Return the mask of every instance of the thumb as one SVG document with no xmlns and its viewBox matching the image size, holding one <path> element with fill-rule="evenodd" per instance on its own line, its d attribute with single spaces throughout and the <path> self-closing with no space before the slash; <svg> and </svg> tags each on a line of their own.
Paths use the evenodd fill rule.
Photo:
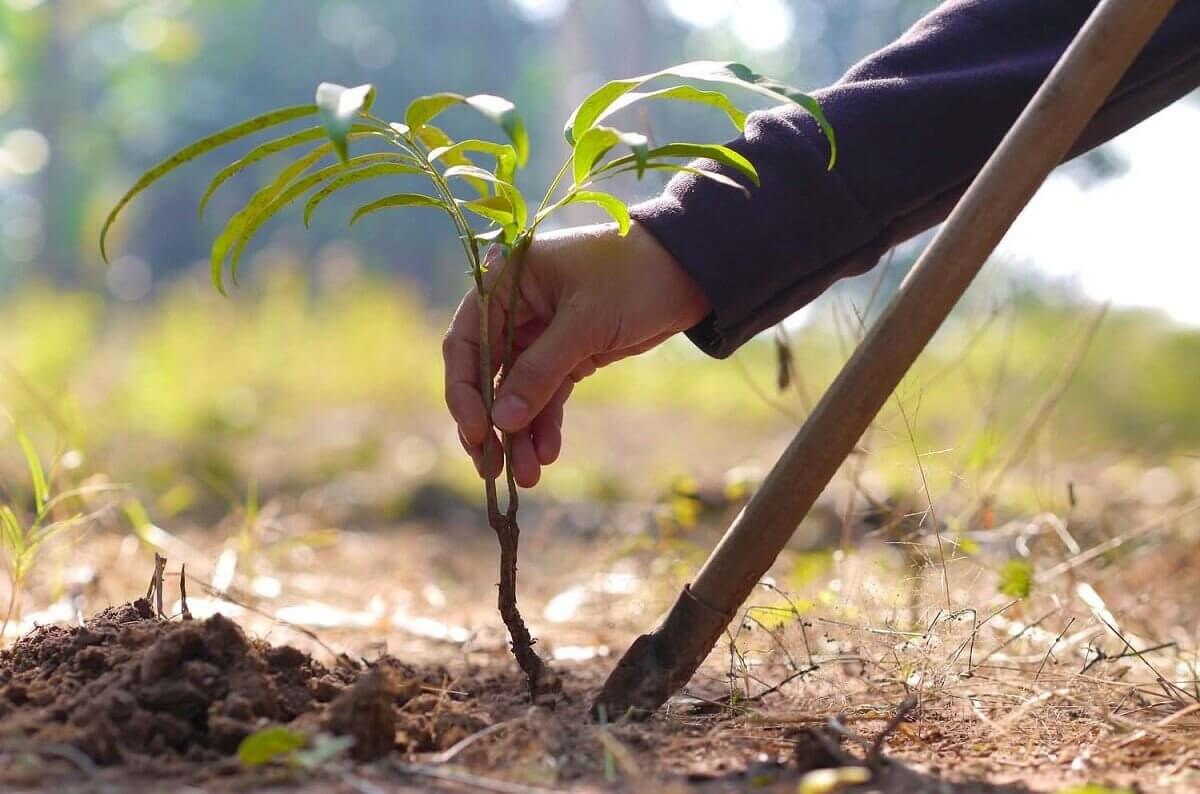
<svg viewBox="0 0 1200 794">
<path fill-rule="evenodd" d="M 503 380 L 493 406 L 492 420 L 502 431 L 513 432 L 526 427 L 545 407 L 576 366 L 589 355 L 583 333 L 560 314 L 516 359 L 510 372 Z"/>
</svg>

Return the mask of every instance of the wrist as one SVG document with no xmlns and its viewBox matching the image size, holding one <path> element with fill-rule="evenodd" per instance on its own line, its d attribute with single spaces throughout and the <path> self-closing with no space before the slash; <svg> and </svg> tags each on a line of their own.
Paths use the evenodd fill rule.
<svg viewBox="0 0 1200 794">
<path fill-rule="evenodd" d="M 712 311 L 711 301 L 685 267 L 642 225 L 634 220 L 627 236 L 629 242 L 635 247 L 630 261 L 637 262 L 652 274 L 657 294 L 669 301 L 678 331 L 687 330 L 704 320 Z"/>
</svg>

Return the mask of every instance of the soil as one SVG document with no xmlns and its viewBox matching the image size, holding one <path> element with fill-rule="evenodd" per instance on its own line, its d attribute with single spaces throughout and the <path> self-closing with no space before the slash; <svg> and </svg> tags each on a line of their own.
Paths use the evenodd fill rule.
<svg viewBox="0 0 1200 794">
<path fill-rule="evenodd" d="M 598 727 L 587 718 L 588 696 L 598 682 L 597 671 L 575 670 L 555 710 L 529 704 L 517 670 L 477 670 L 454 678 L 442 667 L 415 668 L 387 655 L 369 663 L 340 656 L 330 668 L 289 644 L 276 646 L 247 636 L 235 622 L 218 614 L 205 620 L 160 620 L 149 602 L 141 599 L 102 611 L 80 627 L 37 627 L 0 656 L 0 786 L 78 790 L 155 787 L 167 780 L 226 791 L 281 784 L 306 790 L 476 790 L 499 783 L 473 774 L 533 757 L 549 760 L 525 767 L 526 786 L 511 790 L 547 790 L 538 782 L 586 790 L 635 777 L 640 765 L 652 760 L 657 778 L 706 791 L 742 790 L 793 791 L 802 775 L 819 767 L 863 764 L 848 737 L 812 729 L 758 735 L 748 742 L 714 741 L 724 718 L 704 705 L 672 719 Z M 252 732 L 282 724 L 312 737 L 331 734 L 354 738 L 347 756 L 311 772 L 283 762 L 249 770 L 237 759 L 238 746 Z M 945 782 L 912 770 L 891 758 L 867 760 L 874 783 L 845 791 L 1019 792 L 1025 789 Z"/>
<path fill-rule="evenodd" d="M 236 623 L 218 614 L 202 621 L 167 621 L 156 618 L 149 601 L 143 600 L 106 609 L 78 628 L 40 627 L 0 654 L 0 738 L 8 745 L 20 739 L 32 750 L 74 748 L 85 767 L 121 765 L 132 771 L 158 774 L 178 772 L 196 764 L 215 771 L 238 769 L 235 754 L 242 739 L 265 727 L 280 723 L 312 735 L 324 732 L 353 737 L 352 756 L 364 762 L 397 751 L 417 752 L 443 749 L 482 725 L 465 713 L 452 720 L 405 708 L 424 694 L 442 692 L 446 672 L 435 668 L 420 672 L 386 655 L 370 665 L 341 657 L 331 669 L 291 645 L 274 646 L 248 637 Z"/>
</svg>

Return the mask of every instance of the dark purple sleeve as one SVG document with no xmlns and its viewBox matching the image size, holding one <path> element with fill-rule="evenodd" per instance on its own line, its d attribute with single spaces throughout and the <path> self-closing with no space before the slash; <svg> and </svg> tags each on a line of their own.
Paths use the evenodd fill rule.
<svg viewBox="0 0 1200 794">
<path fill-rule="evenodd" d="M 1096 5 L 1094 0 L 950 0 L 919 22 L 900 39 L 852 68 L 838 83 L 815 94 L 834 128 L 839 146 L 838 165 L 828 171 L 828 145 L 812 117 L 792 106 L 750 114 L 742 137 L 731 145 L 755 163 L 762 183 L 749 196 L 707 179 L 682 174 L 671 181 L 663 195 L 633 208 L 633 215 L 676 257 L 710 299 L 714 313 L 688 334 L 705 353 L 724 358 L 749 338 L 805 305 L 839 279 L 869 270 L 889 248 L 942 221 Z M 1083 153 L 1151 115 L 1200 85 L 1200 0 L 1181 0 L 1076 145 L 1071 156 Z"/>
</svg>

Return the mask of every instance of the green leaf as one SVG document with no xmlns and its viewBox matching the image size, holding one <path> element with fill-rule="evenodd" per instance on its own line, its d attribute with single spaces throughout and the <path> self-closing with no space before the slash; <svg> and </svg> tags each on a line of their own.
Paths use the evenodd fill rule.
<svg viewBox="0 0 1200 794">
<path fill-rule="evenodd" d="M 352 158 L 345 164 L 339 163 L 322 169 L 289 185 L 286 189 L 246 222 L 238 237 L 237 242 L 230 257 L 231 277 L 236 284 L 240 259 L 245 248 L 261 226 L 273 216 L 312 189 L 344 173 L 349 169 L 380 162 L 393 168 L 406 169 L 395 173 L 408 173 L 409 166 L 405 163 L 396 161 L 407 159 L 404 155 L 387 152 L 360 155 Z"/>
<path fill-rule="evenodd" d="M 479 241 L 486 244 L 503 243 L 506 237 L 506 232 L 504 228 L 498 228 L 475 234 L 474 238 Z"/>
<path fill-rule="evenodd" d="M 391 207 L 414 206 L 426 206 L 447 209 L 440 199 L 426 195 L 405 193 L 391 195 L 366 204 L 356 210 L 350 220 L 350 224 L 354 224 L 362 217 L 378 210 Z"/>
<path fill-rule="evenodd" d="M 492 196 L 470 201 L 458 200 L 456 204 L 478 215 L 503 226 L 510 226 L 514 224 L 513 206 L 508 197 L 501 195 Z"/>
<path fill-rule="evenodd" d="M 139 193 L 166 174 L 193 159 L 216 148 L 264 129 L 315 113 L 318 108 L 314 105 L 302 105 L 275 110 L 240 123 L 202 139 L 178 151 L 143 174 L 111 210 L 102 227 L 100 235 L 100 248 L 103 259 L 107 262 L 106 238 L 108 231 L 123 208 Z"/>
<path fill-rule="evenodd" d="M 410 129 L 415 130 L 426 124 L 448 108 L 466 102 L 467 98 L 462 94 L 443 92 L 419 97 L 411 101 L 405 113 L 405 121 Z"/>
<path fill-rule="evenodd" d="M 29 472 L 34 492 L 36 510 L 40 514 L 49 498 L 49 489 L 45 473 L 34 445 L 27 435 L 19 428 L 15 428 L 15 435 L 24 455 L 27 468 Z"/>
<path fill-rule="evenodd" d="M 216 190 L 228 180 L 251 165 L 275 153 L 324 137 L 325 133 L 322 127 L 314 127 L 290 134 L 259 145 L 240 159 L 225 167 L 214 176 L 199 203 L 198 215 L 203 216 L 207 203 Z"/>
<path fill-rule="evenodd" d="M 265 143 L 253 149 L 242 158 L 227 166 L 216 174 L 206 190 L 199 204 L 199 213 L 202 217 L 207 204 L 211 197 L 225 182 L 251 165 L 281 151 L 314 140 L 324 138 L 326 134 L 322 127 L 313 127 Z M 373 135 L 382 135 L 382 131 L 363 125 L 354 125 L 348 139 Z"/>
<path fill-rule="evenodd" d="M 630 230 L 631 220 L 627 206 L 616 197 L 606 193 L 593 191 L 578 191 L 565 203 L 587 203 L 594 204 L 600 207 L 616 221 L 620 237 L 624 235 Z"/>
<path fill-rule="evenodd" d="M 648 159 L 648 139 L 640 133 L 624 132 L 608 127 L 598 126 L 586 131 L 574 148 L 572 165 L 574 184 L 579 185 L 585 182 L 597 164 L 618 142 L 629 146 L 632 152 L 631 158 L 638 166 L 638 177 L 641 177 Z"/>
<path fill-rule="evenodd" d="M 484 94 L 479 94 L 467 98 L 467 104 L 501 128 L 509 138 L 516 153 L 518 166 L 523 167 L 527 162 L 529 151 L 529 142 L 528 135 L 522 120 L 512 102 L 499 96 Z"/>
<path fill-rule="evenodd" d="M 230 249 L 236 246 L 231 275 L 236 284 L 237 263 L 242 249 L 260 226 L 274 214 L 303 193 L 343 173 L 347 167 L 357 167 L 376 162 L 395 162 L 402 163 L 408 159 L 405 155 L 389 152 L 365 154 L 352 158 L 346 166 L 340 163 L 326 167 L 297 181 L 297 177 L 332 151 L 332 143 L 327 143 L 315 149 L 289 166 L 269 185 L 255 193 L 247 204 L 230 219 L 211 247 L 210 264 L 212 279 L 218 290 L 224 294 L 222 270 Z"/>
<path fill-rule="evenodd" d="M 634 133 L 622 132 L 620 135 L 622 143 L 626 145 L 631 149 L 637 168 L 636 167 L 637 178 L 641 179 L 648 161 L 649 155 L 648 148 L 649 142 L 647 137 L 639 133 Z"/>
<path fill-rule="evenodd" d="M 792 87 L 759 75 L 744 65 L 732 62 L 706 61 L 694 61 L 670 67 L 666 69 L 632 78 L 613 81 L 602 86 L 586 98 L 571 115 L 564 129 L 564 136 L 573 146 L 577 138 L 597 123 L 601 116 L 614 103 L 629 92 L 652 79 L 669 76 L 678 78 L 734 85 L 767 97 L 775 101 L 784 101 L 798 104 L 814 116 L 830 143 L 829 168 L 836 164 L 837 151 L 834 133 L 816 100 Z"/>
<path fill-rule="evenodd" d="M 690 85 L 681 85 L 650 92 L 642 92 L 630 91 L 612 102 L 597 118 L 598 122 L 623 109 L 640 101 L 661 99 L 691 102 L 713 106 L 723 111 L 739 132 L 743 130 L 747 114 L 736 106 L 726 95 L 721 92 L 701 89 Z"/>
<path fill-rule="evenodd" d="M 371 84 L 365 84 L 351 88 L 332 83 L 321 83 L 316 90 L 316 104 L 320 111 L 323 125 L 341 161 L 345 162 L 349 159 L 348 152 L 347 138 L 356 116 L 369 112 L 375 98 L 375 89 Z"/>
<path fill-rule="evenodd" d="M 420 174 L 425 173 L 418 167 L 411 166 L 405 163 L 389 163 L 385 162 L 350 171 L 336 178 L 311 196 L 305 206 L 303 216 L 304 225 L 308 228 L 312 214 L 318 205 L 335 192 L 356 183 L 381 176 L 405 174 Z"/>
<path fill-rule="evenodd" d="M 513 103 L 501 97 L 485 94 L 466 96 L 450 93 L 440 93 L 417 98 L 412 101 L 406 111 L 406 123 L 416 134 L 434 118 L 449 107 L 459 104 L 466 104 L 497 125 L 506 133 L 512 143 L 516 156 L 518 166 L 524 166 L 528 158 L 529 142 L 527 131 Z"/>
<path fill-rule="evenodd" d="M 746 176 L 757 187 L 760 183 L 758 174 L 752 163 L 742 155 L 734 150 L 722 145 L 712 144 L 672 143 L 649 150 L 645 155 L 651 160 L 662 157 L 707 158 L 734 169 Z M 616 159 L 604 166 L 603 170 L 623 166 L 635 161 L 633 155 Z"/>
<path fill-rule="evenodd" d="M 431 163 L 441 160 L 450 165 L 463 164 L 473 164 L 464 154 L 470 151 L 476 151 L 494 157 L 496 162 L 495 174 L 509 183 L 514 181 L 517 164 L 517 158 L 515 150 L 511 145 L 476 139 L 469 139 L 460 142 L 436 147 L 429 152 L 428 158 Z"/>
<path fill-rule="evenodd" d="M 447 169 L 442 173 L 445 178 L 459 178 L 476 179 L 496 185 L 501 194 L 508 198 L 513 208 L 514 223 L 523 229 L 527 220 L 527 205 L 520 191 L 511 183 L 477 166 L 459 165 Z"/>
<path fill-rule="evenodd" d="M 431 152 L 441 150 L 450 150 L 456 145 L 454 140 L 440 128 L 430 124 L 426 124 L 416 129 L 414 134 Z M 476 165 L 463 149 L 455 151 L 443 151 L 440 157 L 441 161 L 447 165 Z M 481 197 L 490 194 L 488 183 L 477 178 L 469 177 L 467 181 Z"/>
<path fill-rule="evenodd" d="M 998 588 L 999 592 L 1012 598 L 1025 598 L 1029 596 L 1032 590 L 1033 580 L 1033 569 L 1031 564 L 1028 560 L 1017 558 L 1006 561 L 1001 567 Z"/>
<path fill-rule="evenodd" d="M 720 172 L 696 168 L 691 166 L 672 163 L 651 161 L 645 166 L 646 170 L 660 170 L 686 173 L 715 182 L 722 185 L 739 190 L 748 197 L 750 193 L 742 184 Z M 615 176 L 619 174 L 632 172 L 636 170 L 636 166 L 634 165 L 610 171 L 606 169 L 603 177 Z"/>
<path fill-rule="evenodd" d="M 236 752 L 243 766 L 252 767 L 260 766 L 290 754 L 306 745 L 308 738 L 305 733 L 280 726 L 263 729 L 251 734 L 241 741 Z"/>
<path fill-rule="evenodd" d="M 573 179 L 576 185 L 584 183 L 598 161 L 619 142 L 620 138 L 618 131 L 609 127 L 593 127 L 584 132 L 574 147 L 572 158 Z"/>
<path fill-rule="evenodd" d="M 267 206 L 294 180 L 334 150 L 332 143 L 327 143 L 315 148 L 284 168 L 271 183 L 255 192 L 244 206 L 228 220 L 222 231 L 214 240 L 210 249 L 210 271 L 212 280 L 219 292 L 225 294 L 222 278 L 222 269 L 228 252 L 249 221 L 260 211 Z"/>
</svg>

